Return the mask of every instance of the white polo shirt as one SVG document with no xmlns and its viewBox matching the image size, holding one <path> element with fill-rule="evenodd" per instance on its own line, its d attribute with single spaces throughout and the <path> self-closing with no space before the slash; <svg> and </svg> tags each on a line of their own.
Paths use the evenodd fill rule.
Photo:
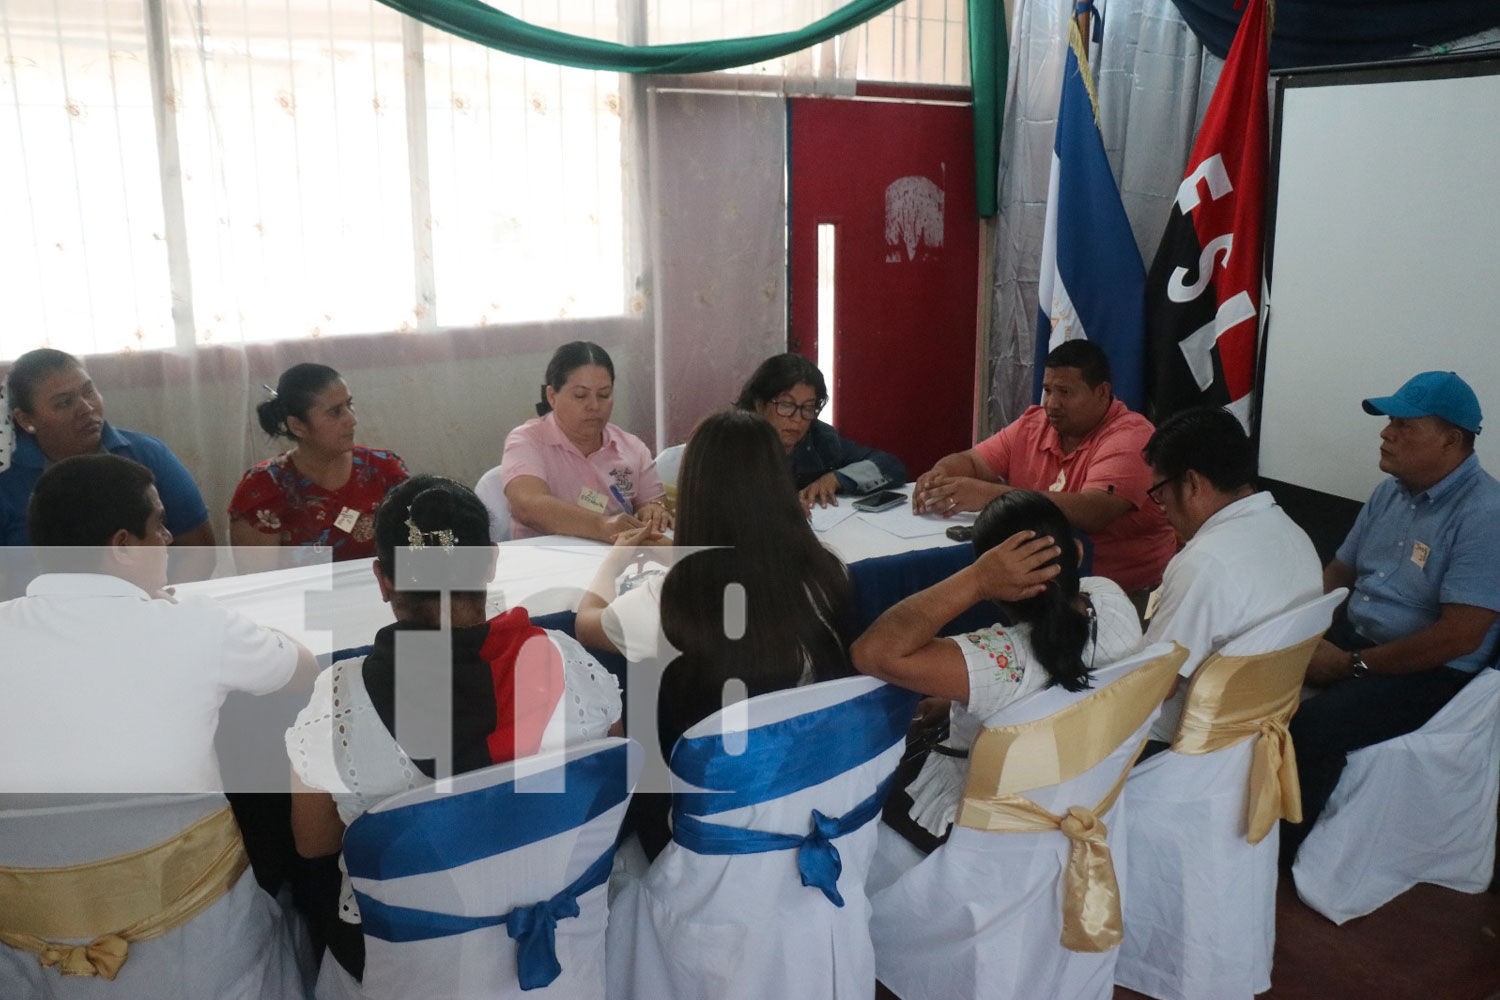
<svg viewBox="0 0 1500 1000">
<path fill-rule="evenodd" d="M 220 706 L 230 690 L 266 694 L 285 685 L 297 667 L 297 648 L 290 640 L 200 596 L 177 603 L 153 598 L 121 577 L 97 574 L 47 574 L 32 580 L 26 596 L 0 605 L 0 792 L 150 792 L 219 790 L 219 772 L 213 744 Z"/>
<path fill-rule="evenodd" d="M 1188 648 L 1188 656 L 1179 672 L 1184 679 L 1190 677 L 1205 659 L 1232 638 L 1282 612 L 1320 596 L 1322 592 L 1322 568 L 1311 540 L 1265 492 L 1258 492 L 1227 505 L 1205 521 L 1196 534 L 1168 564 L 1161 587 L 1154 596 L 1144 643 L 1174 640 Z M 1181 682 L 1151 730 L 1151 738 L 1170 742 L 1175 736 L 1188 685 Z"/>
</svg>

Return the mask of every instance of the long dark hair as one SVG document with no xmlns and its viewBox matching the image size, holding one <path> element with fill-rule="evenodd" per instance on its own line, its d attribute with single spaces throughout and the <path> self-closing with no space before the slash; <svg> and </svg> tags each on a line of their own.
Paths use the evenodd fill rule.
<svg viewBox="0 0 1500 1000">
<path fill-rule="evenodd" d="M 974 526 L 973 544 L 976 559 L 1017 532 L 1031 530 L 1039 536 L 1052 536 L 1060 552 L 1055 561 L 1061 569 L 1039 596 L 1016 602 L 1007 602 L 1005 606 L 1014 621 L 1031 625 L 1030 647 L 1050 678 L 1048 686 L 1057 685 L 1069 691 L 1082 691 L 1090 686 L 1092 655 L 1086 663 L 1085 654 L 1095 635 L 1093 616 L 1078 609 L 1079 581 L 1078 555 L 1072 528 L 1060 509 L 1043 493 L 1026 490 L 1012 490 L 992 500 L 979 515 Z"/>
<path fill-rule="evenodd" d="M 316 398 L 325 388 L 342 377 L 333 367 L 315 363 L 299 363 L 286 370 L 279 378 L 272 398 L 259 403 L 256 408 L 257 419 L 263 431 L 272 438 L 281 437 L 296 440 L 287 423 L 288 417 L 293 416 L 304 422 Z"/>
<path fill-rule="evenodd" d="M 788 352 L 771 357 L 761 363 L 743 386 L 735 404 L 740 410 L 754 410 L 760 404 L 766 403 L 799 384 L 805 384 L 814 389 L 818 403 L 826 402 L 828 395 L 824 376 L 814 363 L 799 354 Z"/>
<path fill-rule="evenodd" d="M 549 386 L 555 391 L 561 391 L 572 372 L 578 368 L 591 365 L 603 367 L 608 373 L 612 382 L 615 378 L 615 370 L 609 354 L 596 343 L 585 341 L 575 341 L 563 345 L 554 352 L 546 369 L 540 400 L 536 406 L 537 416 L 544 416 L 552 410 L 546 391 Z"/>
<path fill-rule="evenodd" d="M 765 419 L 746 411 L 728 410 L 706 417 L 690 435 L 679 473 L 676 546 L 721 546 L 686 557 L 671 570 L 663 585 L 661 608 L 664 634 L 692 665 L 686 674 L 702 698 L 717 699 L 726 679 L 740 678 L 752 695 L 796 686 L 809 660 L 818 680 L 850 674 L 847 651 L 852 622 L 852 589 L 844 565 L 815 538 L 798 500 L 777 435 Z M 726 586 L 743 587 L 745 620 L 743 636 L 725 637 Z"/>
<path fill-rule="evenodd" d="M 382 573 L 393 583 L 403 598 L 392 606 L 398 610 L 427 606 L 424 610 L 435 610 L 440 587 L 458 595 L 484 594 L 491 565 L 488 509 L 468 487 L 443 477 L 425 474 L 408 479 L 390 491 L 376 510 L 374 534 L 376 559 Z M 406 545 L 425 553 L 398 574 L 397 549 Z"/>
</svg>

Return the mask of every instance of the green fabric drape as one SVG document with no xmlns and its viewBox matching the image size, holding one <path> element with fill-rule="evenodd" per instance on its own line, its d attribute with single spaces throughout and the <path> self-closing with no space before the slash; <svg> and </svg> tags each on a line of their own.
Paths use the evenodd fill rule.
<svg viewBox="0 0 1500 1000">
<path fill-rule="evenodd" d="M 758 63 L 807 48 L 849 30 L 895 6 L 901 0 L 855 0 L 801 30 L 768 35 L 690 43 L 638 46 L 624 45 L 537 27 L 475 0 L 380 0 L 384 5 L 431 26 L 485 46 L 527 58 L 598 71 L 658 74 L 685 74 L 710 72 Z"/>
<path fill-rule="evenodd" d="M 711 72 L 762 62 L 807 48 L 847 31 L 895 6 L 902 0 L 855 0 L 800 30 L 767 35 L 689 43 L 629 46 L 537 27 L 476 0 L 379 0 L 382 4 L 433 27 L 477 43 L 518 56 L 590 70 L 644 74 L 686 74 Z M 973 104 L 977 201 L 980 216 L 988 217 L 996 214 L 998 155 L 1008 64 L 1008 45 L 1003 0 L 967 0 Z"/>
<path fill-rule="evenodd" d="M 1009 45 L 1003 0 L 967 0 L 972 97 L 977 207 L 980 217 L 993 217 L 997 212 L 998 158 L 1008 72 Z"/>
</svg>

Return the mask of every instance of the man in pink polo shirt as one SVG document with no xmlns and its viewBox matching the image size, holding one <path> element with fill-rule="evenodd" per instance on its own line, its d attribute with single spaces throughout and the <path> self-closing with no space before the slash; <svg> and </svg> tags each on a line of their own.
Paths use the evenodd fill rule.
<svg viewBox="0 0 1500 1000">
<path fill-rule="evenodd" d="M 1109 364 L 1101 348 L 1087 339 L 1065 341 L 1045 358 L 1042 405 L 1029 407 L 1019 419 L 968 451 L 946 456 L 917 480 L 912 503 L 916 511 L 943 514 L 981 510 L 991 499 L 1013 488 L 1046 491 L 1075 527 L 1087 533 L 1093 545 L 1093 573 L 1112 579 L 1139 601 L 1161 581 L 1164 569 L 1177 548 L 1174 533 L 1159 506 L 1150 500 L 1151 474 L 1141 452 L 1154 429 L 1150 422 L 1113 397 Z"/>
</svg>

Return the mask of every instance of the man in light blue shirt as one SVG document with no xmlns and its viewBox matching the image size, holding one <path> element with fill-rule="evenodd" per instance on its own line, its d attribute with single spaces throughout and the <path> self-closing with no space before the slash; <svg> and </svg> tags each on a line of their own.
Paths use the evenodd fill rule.
<svg viewBox="0 0 1500 1000">
<path fill-rule="evenodd" d="M 1390 418 L 1381 435 L 1380 468 L 1391 476 L 1376 488 L 1336 556 L 1324 569 L 1324 589 L 1352 588 L 1346 608 L 1314 653 L 1306 681 L 1326 689 L 1304 704 L 1290 725 L 1301 777 L 1304 823 L 1284 831 L 1284 849 L 1293 853 L 1336 787 L 1348 752 L 1418 730 L 1479 671 L 1496 663 L 1500 642 L 1500 484 L 1480 467 L 1473 443 L 1481 428 L 1481 409 L 1473 390 L 1453 372 L 1426 372 L 1413 377 L 1392 396 L 1364 400 L 1365 411 Z"/>
</svg>

